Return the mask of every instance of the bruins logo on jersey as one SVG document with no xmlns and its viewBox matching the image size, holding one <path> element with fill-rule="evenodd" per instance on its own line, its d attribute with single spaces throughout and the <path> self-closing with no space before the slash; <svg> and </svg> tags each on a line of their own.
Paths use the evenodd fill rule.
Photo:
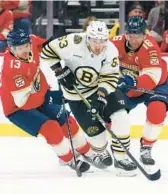
<svg viewBox="0 0 168 194">
<path fill-rule="evenodd" d="M 78 35 L 75 35 L 74 38 L 74 44 L 78 44 L 81 43 L 82 39 L 82 36 Z"/>
<path fill-rule="evenodd" d="M 75 70 L 75 74 L 77 79 L 79 83 L 86 87 L 92 87 L 90 88 L 97 86 L 98 82 L 97 83 L 98 79 L 98 74 L 95 69 L 91 67 L 86 67 L 86 66 L 84 67 L 79 67 Z"/>
<path fill-rule="evenodd" d="M 99 128 L 96 126 L 90 126 L 87 130 L 87 134 L 92 135 L 97 135 L 99 131 Z"/>
</svg>

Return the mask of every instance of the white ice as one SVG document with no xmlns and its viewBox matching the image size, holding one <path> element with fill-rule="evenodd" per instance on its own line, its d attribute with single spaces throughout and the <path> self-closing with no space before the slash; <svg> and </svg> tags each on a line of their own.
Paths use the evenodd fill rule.
<svg viewBox="0 0 168 194">
<path fill-rule="evenodd" d="M 42 137 L 36 138 L 30 138 L 2 137 L 0 140 L 0 194 L 122 194 L 150 194 L 168 194 L 168 142 L 159 140 L 154 148 L 153 156 L 156 158 L 157 164 L 161 169 L 162 175 L 160 180 L 152 182 L 146 179 L 140 172 L 136 177 L 123 178 L 115 176 L 115 169 L 112 167 L 105 171 L 101 171 L 93 168 L 94 172 L 85 174 L 80 178 L 77 177 L 74 171 L 67 167 L 60 166 L 59 162 L 51 148 L 46 143 Z M 132 140 L 132 152 L 138 159 L 139 147 L 139 140 Z"/>
</svg>

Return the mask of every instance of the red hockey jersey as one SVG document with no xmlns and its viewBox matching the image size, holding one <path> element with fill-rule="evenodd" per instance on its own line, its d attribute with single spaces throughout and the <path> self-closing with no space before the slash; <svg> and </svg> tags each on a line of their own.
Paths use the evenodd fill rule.
<svg viewBox="0 0 168 194">
<path fill-rule="evenodd" d="M 39 37 L 32 35 L 31 34 L 32 50 L 31 56 L 29 62 L 26 62 L 19 59 L 14 56 L 9 50 L 5 53 L 4 58 L 4 64 L 3 62 L 1 81 L 2 82 L 1 95 L 1 99 L 4 112 L 5 115 L 8 115 L 20 109 L 25 110 L 32 109 L 40 106 L 44 101 L 45 94 L 49 87 L 44 76 L 39 67 L 39 55 L 41 51 L 42 45 L 46 40 L 42 39 Z"/>
<path fill-rule="evenodd" d="M 167 77 L 167 65 L 165 61 L 161 59 L 161 52 L 159 47 L 153 38 L 147 35 L 145 38 L 143 43 L 139 49 L 134 52 L 128 51 L 127 52 L 126 45 L 126 39 L 125 35 L 119 35 L 121 36 L 116 36 L 111 40 L 119 50 L 120 67 L 122 75 L 126 74 L 130 74 L 136 77 L 137 81 L 138 81 L 137 86 L 137 87 L 141 88 L 150 89 L 154 89 L 157 85 L 161 85 L 162 84 L 166 81 Z M 142 93 L 131 91 L 126 94 L 130 97 L 135 97 L 141 95 Z"/>
</svg>

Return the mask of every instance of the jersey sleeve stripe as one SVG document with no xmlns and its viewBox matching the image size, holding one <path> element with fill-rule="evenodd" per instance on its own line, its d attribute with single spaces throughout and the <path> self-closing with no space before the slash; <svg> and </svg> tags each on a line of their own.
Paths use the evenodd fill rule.
<svg viewBox="0 0 168 194">
<path fill-rule="evenodd" d="M 102 76 L 119 76 L 119 73 L 108 73 L 110 72 L 106 73 L 102 73 L 101 71 L 100 76 L 104 77 Z"/>
<path fill-rule="evenodd" d="M 52 49 L 48 43 L 46 46 L 45 44 L 45 48 L 54 55 L 56 55 L 56 54 Z"/>
<path fill-rule="evenodd" d="M 101 75 L 100 73 L 100 77 L 102 78 L 106 77 L 104 78 L 109 78 L 114 77 L 115 78 L 119 78 L 119 74 L 117 75 L 112 75 L 114 74 L 110 75 Z"/>
<path fill-rule="evenodd" d="M 43 55 L 47 57 L 48 58 L 57 58 L 57 57 L 53 55 L 45 49 L 42 50 Z"/>
<path fill-rule="evenodd" d="M 118 82 L 113 82 L 115 81 L 111 82 L 107 81 L 105 82 L 107 83 L 112 86 L 112 87 L 117 88 L 118 84 Z"/>
<path fill-rule="evenodd" d="M 61 60 L 61 57 L 60 56 L 55 49 L 55 47 L 51 44 L 49 42 L 48 46 L 52 53 L 56 56 Z"/>
<path fill-rule="evenodd" d="M 60 57 L 59 56 L 54 54 L 48 50 L 47 49 L 45 46 L 42 50 L 42 54 L 44 55 L 40 55 L 44 58 L 46 57 L 47 58 L 51 58 L 60 59 Z"/>
<path fill-rule="evenodd" d="M 49 45 L 45 45 L 44 50 L 48 52 L 48 54 L 49 52 L 51 56 L 55 56 L 55 53 L 53 52 L 52 51 L 49 47 Z"/>
<path fill-rule="evenodd" d="M 100 77 L 99 82 L 108 81 L 113 81 L 117 83 L 118 83 L 119 78 L 115 77 L 110 77 L 112 78 L 101 78 Z"/>
<path fill-rule="evenodd" d="M 105 88 L 107 90 L 108 94 L 112 92 L 115 92 L 117 86 L 114 85 L 110 83 L 106 82 L 101 82 L 99 85 L 99 87 Z"/>
</svg>

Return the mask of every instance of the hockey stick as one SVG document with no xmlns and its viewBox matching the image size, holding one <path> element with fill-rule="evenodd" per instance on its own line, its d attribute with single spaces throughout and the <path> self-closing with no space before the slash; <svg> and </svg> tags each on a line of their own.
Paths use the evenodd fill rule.
<svg viewBox="0 0 168 194">
<path fill-rule="evenodd" d="M 153 94 L 157 95 L 161 95 L 168 96 L 168 93 L 162 92 L 151 90 L 146 89 L 142 88 L 138 88 L 134 86 L 127 85 L 123 86 L 125 87 L 132 90 L 139 92 L 146 93 L 146 94 L 155 95 Z"/>
<path fill-rule="evenodd" d="M 68 118 L 68 114 L 65 106 L 65 100 L 63 96 L 62 101 L 63 108 L 65 112 L 66 122 L 68 133 L 70 144 L 73 155 L 73 159 L 74 159 L 75 166 L 74 170 L 75 170 L 78 177 L 81 177 L 82 175 L 81 171 L 77 168 L 77 162 L 76 158 L 75 151 L 73 144 L 71 130 Z M 57 71 L 61 71 L 62 69 L 60 62 L 57 66 Z M 58 88 L 61 89 L 60 83 L 58 81 Z"/>
<path fill-rule="evenodd" d="M 160 169 L 156 172 L 152 174 L 148 174 L 144 169 L 134 157 L 130 152 L 125 146 L 111 130 L 107 125 L 100 115 L 99 114 L 98 112 L 95 116 L 96 118 L 102 125 L 110 134 L 111 135 L 116 139 L 118 144 L 120 144 L 120 145 L 124 150 L 130 158 L 137 166 L 139 169 L 144 175 L 147 179 L 152 181 L 157 180 L 161 177 L 161 174 Z M 80 92 L 75 85 L 73 86 L 75 90 L 82 100 L 86 105 L 89 110 L 91 110 L 91 105 L 86 98 L 83 97 L 83 96 Z"/>
<path fill-rule="evenodd" d="M 77 162 L 74 148 L 72 138 L 71 130 L 68 118 L 68 114 L 65 106 L 65 100 L 66 99 L 62 98 L 62 103 L 65 114 L 66 119 L 66 123 L 68 132 L 69 139 L 72 151 L 75 165 L 75 169 L 73 170 L 75 170 L 78 177 L 81 177 L 82 175 L 81 171 L 77 168 Z"/>
</svg>

